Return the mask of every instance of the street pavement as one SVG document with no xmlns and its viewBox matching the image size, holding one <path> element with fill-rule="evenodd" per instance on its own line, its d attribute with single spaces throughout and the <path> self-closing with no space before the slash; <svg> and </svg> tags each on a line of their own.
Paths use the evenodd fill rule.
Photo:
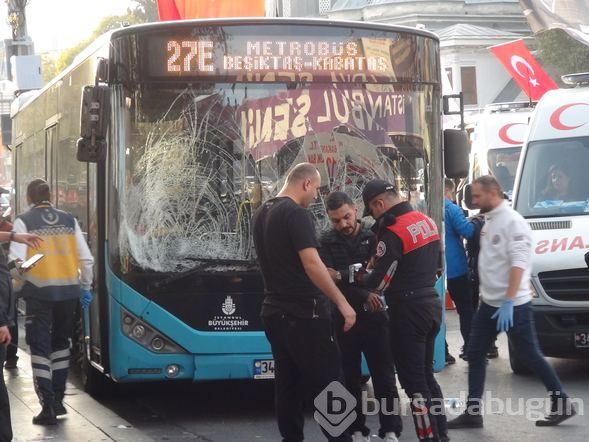
<svg viewBox="0 0 589 442">
<path fill-rule="evenodd" d="M 20 350 L 19 370 L 4 371 L 10 397 L 15 441 L 199 441 L 203 442 L 248 441 L 280 441 L 274 418 L 272 384 L 267 381 L 206 383 L 199 384 L 181 383 L 163 383 L 126 386 L 108 400 L 96 401 L 78 388 L 79 381 L 74 374 L 68 387 L 65 403 L 68 413 L 55 427 L 32 426 L 31 419 L 40 409 L 32 384 L 30 361 L 25 348 Z M 518 405 L 516 401 L 537 398 L 538 402 L 530 405 L 545 408 L 546 393 L 540 382 L 533 377 L 513 375 L 509 367 L 506 336 L 502 334 L 498 339 L 500 358 L 488 362 L 486 390 L 495 398 L 504 402 L 511 398 L 508 410 L 500 410 L 498 400 L 486 416 L 484 429 L 454 430 L 449 434 L 455 442 L 517 441 L 552 442 L 558 441 L 577 442 L 589 440 L 589 423 L 585 416 L 578 416 L 555 428 L 538 428 L 525 415 L 535 410 Z M 463 411 L 462 404 L 466 396 L 468 365 L 458 358 L 456 365 L 449 366 L 436 376 L 448 401 L 447 413 L 452 417 Z M 589 406 L 589 360 L 562 360 L 550 359 L 560 376 L 569 394 Z M 455 310 L 447 313 L 448 330 L 447 339 L 452 353 L 458 357 L 461 342 Z M 416 440 L 406 398 L 403 394 L 404 431 L 400 441 L 412 441 Z M 309 408 L 306 421 L 306 438 L 308 442 L 324 440 Z M 378 429 L 377 416 L 369 416 L 368 423 L 374 434 Z M 373 441 L 381 440 L 374 435 Z M 370 383 L 366 388 L 371 393 Z"/>
</svg>

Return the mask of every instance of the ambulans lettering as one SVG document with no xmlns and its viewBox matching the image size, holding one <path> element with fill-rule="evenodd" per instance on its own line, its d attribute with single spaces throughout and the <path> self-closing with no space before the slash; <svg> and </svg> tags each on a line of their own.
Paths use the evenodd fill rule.
<svg viewBox="0 0 589 442">
<path fill-rule="evenodd" d="M 538 254 L 552 253 L 568 251 L 578 249 L 582 249 L 589 248 L 589 242 L 585 243 L 582 236 L 578 235 L 572 238 L 565 237 L 563 238 L 557 238 L 550 240 L 542 240 L 538 241 L 535 249 L 535 253 Z"/>
</svg>

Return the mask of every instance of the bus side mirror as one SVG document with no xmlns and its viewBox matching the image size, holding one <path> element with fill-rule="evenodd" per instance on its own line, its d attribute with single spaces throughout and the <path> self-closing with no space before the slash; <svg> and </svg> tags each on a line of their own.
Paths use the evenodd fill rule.
<svg viewBox="0 0 589 442">
<path fill-rule="evenodd" d="M 469 155 L 470 145 L 466 131 L 455 129 L 446 129 L 443 131 L 444 153 L 444 168 L 446 177 L 453 179 L 465 178 L 468 174 L 469 166 Z"/>
<path fill-rule="evenodd" d="M 463 200 L 464 204 L 469 210 L 473 210 L 478 208 L 473 204 L 472 197 L 472 186 L 471 184 L 467 184 L 464 188 L 464 198 Z"/>
<path fill-rule="evenodd" d="M 83 162 L 98 162 L 104 160 L 106 156 L 106 139 L 110 114 L 110 91 L 108 86 L 98 85 L 94 86 L 84 86 L 82 95 L 80 122 L 80 138 L 77 143 L 77 160 Z"/>
</svg>

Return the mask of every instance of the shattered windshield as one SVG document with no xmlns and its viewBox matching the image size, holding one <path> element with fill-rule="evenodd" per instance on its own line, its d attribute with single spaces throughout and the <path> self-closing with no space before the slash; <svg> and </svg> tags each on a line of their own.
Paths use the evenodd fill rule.
<svg viewBox="0 0 589 442">
<path fill-rule="evenodd" d="M 378 177 L 394 181 L 404 197 L 420 210 L 429 211 L 428 202 L 432 144 L 439 141 L 432 135 L 437 130 L 436 109 L 431 107 L 433 87 L 420 85 L 395 91 L 392 85 L 289 84 L 283 83 L 198 83 L 178 86 L 167 83 L 141 87 L 132 94 L 119 87 L 120 101 L 124 103 L 124 147 L 119 159 L 118 247 L 120 251 L 123 272 L 133 268 L 172 272 L 183 271 L 215 261 L 217 269 L 251 263 L 255 260 L 250 228 L 252 214 L 261 202 L 278 193 L 290 169 L 299 162 L 308 161 L 316 165 L 322 177 L 320 197 L 310 208 L 315 218 L 318 231 L 329 227 L 322 201 L 330 191 L 345 190 L 361 206 L 361 188 L 366 181 Z"/>
</svg>

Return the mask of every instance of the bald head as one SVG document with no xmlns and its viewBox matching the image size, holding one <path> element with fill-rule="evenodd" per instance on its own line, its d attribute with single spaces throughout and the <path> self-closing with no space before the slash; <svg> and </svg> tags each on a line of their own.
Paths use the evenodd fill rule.
<svg viewBox="0 0 589 442">
<path fill-rule="evenodd" d="M 291 198 L 301 206 L 307 207 L 317 198 L 319 189 L 321 185 L 321 176 L 316 167 L 309 163 L 299 163 L 288 174 L 285 184 L 277 196 L 287 196 Z"/>
<path fill-rule="evenodd" d="M 306 180 L 312 180 L 316 179 L 319 173 L 316 167 L 310 163 L 305 162 L 297 164 L 289 173 L 286 180 L 286 184 L 289 185 L 300 183 Z"/>
</svg>

